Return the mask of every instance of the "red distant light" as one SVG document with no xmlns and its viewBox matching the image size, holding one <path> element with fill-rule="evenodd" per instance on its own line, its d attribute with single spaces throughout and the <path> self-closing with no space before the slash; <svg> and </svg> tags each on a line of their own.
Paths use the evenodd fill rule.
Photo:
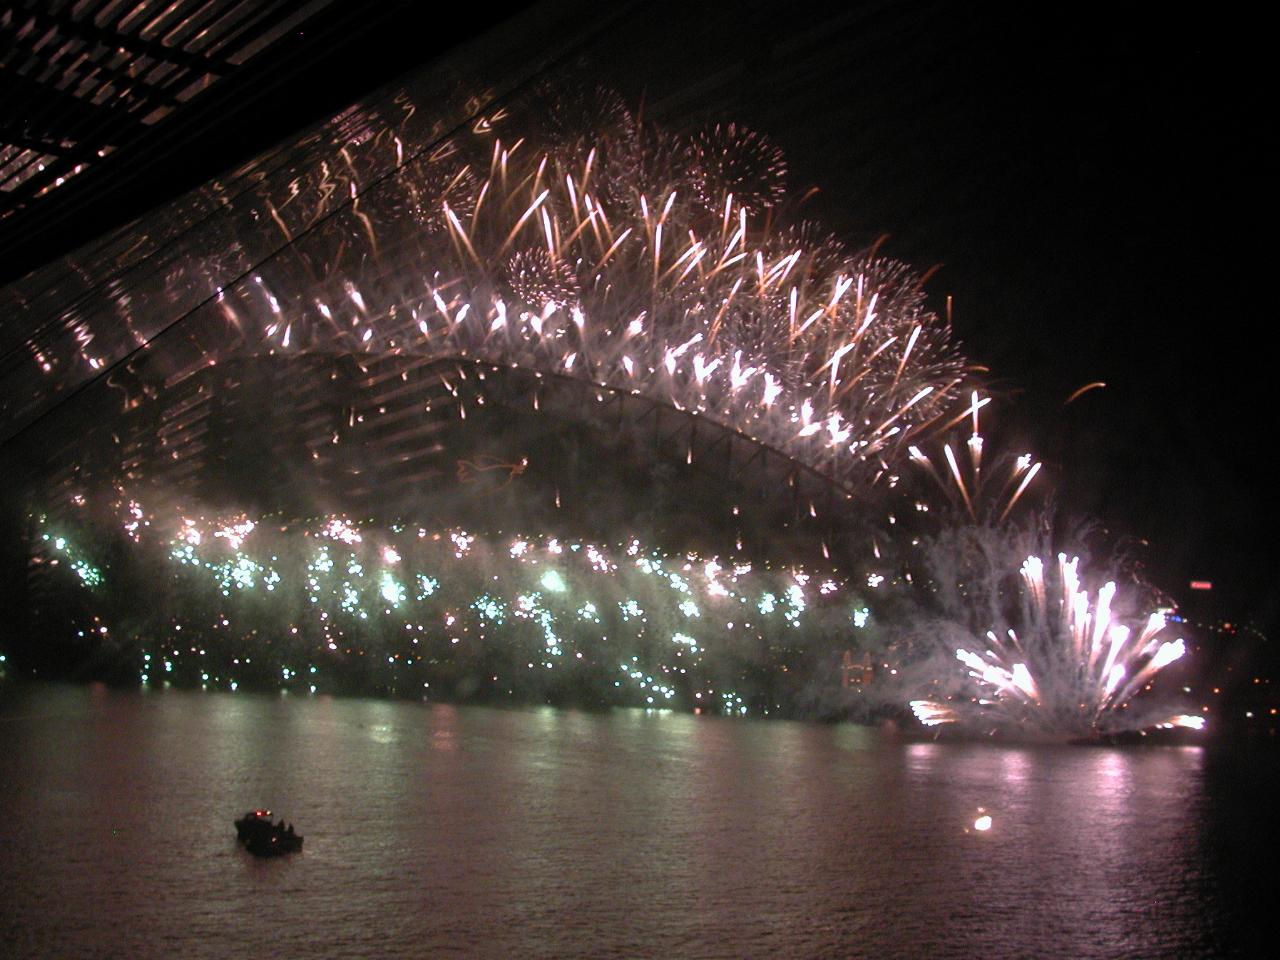
<svg viewBox="0 0 1280 960">
<path fill-rule="evenodd" d="M 1194 580 L 1190 582 L 1190 588 L 1194 590 L 1203 590 L 1207 591 L 1212 589 L 1212 584 L 1210 581 Z"/>
</svg>

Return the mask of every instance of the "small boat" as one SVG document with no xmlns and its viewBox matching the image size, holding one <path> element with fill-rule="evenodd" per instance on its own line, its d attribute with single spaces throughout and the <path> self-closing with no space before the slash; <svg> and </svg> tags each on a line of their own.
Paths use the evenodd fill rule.
<svg viewBox="0 0 1280 960">
<path fill-rule="evenodd" d="M 246 813 L 242 818 L 233 822 L 237 830 L 238 840 L 243 843 L 252 835 L 263 829 L 272 826 L 271 811 L 267 809 L 257 809 Z"/>
<path fill-rule="evenodd" d="M 286 825 L 283 819 L 277 824 L 272 822 L 270 809 L 257 809 L 246 813 L 242 818 L 234 821 L 238 840 L 250 853 L 260 857 L 269 857 L 300 851 L 304 837 L 294 832 L 292 824 Z"/>
</svg>

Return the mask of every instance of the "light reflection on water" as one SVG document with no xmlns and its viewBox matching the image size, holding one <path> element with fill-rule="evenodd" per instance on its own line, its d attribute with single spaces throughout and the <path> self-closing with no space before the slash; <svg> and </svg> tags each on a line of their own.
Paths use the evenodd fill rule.
<svg viewBox="0 0 1280 960">
<path fill-rule="evenodd" d="M 1228 953 L 1235 939 L 1227 900 L 1236 879 L 1211 839 L 1230 813 L 1215 809 L 1205 752 L 1197 748 L 1098 749 L 911 742 L 865 728 L 740 721 L 627 711 L 598 715 L 549 709 L 497 710 L 372 701 L 36 687 L 7 691 L 0 703 L 0 798 L 0 956 L 427 956 L 773 956 L 1196 957 Z M 231 818 L 260 803 L 288 816 L 307 837 L 302 856 L 257 863 L 235 848 Z M 994 818 L 989 832 L 972 829 L 980 807 Z"/>
</svg>

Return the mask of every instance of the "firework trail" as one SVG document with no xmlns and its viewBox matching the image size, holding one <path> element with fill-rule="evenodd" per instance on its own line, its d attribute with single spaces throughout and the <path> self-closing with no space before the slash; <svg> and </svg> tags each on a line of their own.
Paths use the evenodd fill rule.
<svg viewBox="0 0 1280 960">
<path fill-rule="evenodd" d="M 970 434 L 962 443 L 948 436 L 941 442 L 941 455 L 930 456 L 914 443 L 907 449 L 910 460 L 930 477 L 959 521 L 999 525 L 1005 521 L 1041 471 L 1042 464 L 1029 453 L 984 458 L 986 442 L 980 430 L 980 411 L 991 402 L 973 390 L 969 405 L 937 432 L 943 433 L 965 420 L 971 424 Z"/>
</svg>

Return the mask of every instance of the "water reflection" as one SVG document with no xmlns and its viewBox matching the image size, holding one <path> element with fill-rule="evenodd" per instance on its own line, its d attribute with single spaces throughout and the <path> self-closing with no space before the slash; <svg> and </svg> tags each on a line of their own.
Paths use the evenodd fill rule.
<svg viewBox="0 0 1280 960">
<path fill-rule="evenodd" d="M 284 951 L 419 956 L 463 944 L 485 955 L 911 956 L 1215 956 L 1232 949 L 1221 885 L 1234 882 L 1222 843 L 1203 826 L 1209 815 L 1225 816 L 1205 782 L 1205 754 L 1195 749 L 1100 750 L 902 742 L 870 730 L 625 712 L 508 711 L 368 701 L 36 688 L 0 704 L 0 749 L 9 760 L 0 795 L 10 814 L 0 825 L 1 944 L 25 943 L 24 955 L 69 955 L 92 948 L 128 956 L 225 955 L 275 943 Z M 257 802 L 270 804 L 308 835 L 306 852 L 286 863 L 258 864 L 235 850 L 229 819 Z M 972 829 L 980 807 L 994 818 L 989 832 Z"/>
</svg>

